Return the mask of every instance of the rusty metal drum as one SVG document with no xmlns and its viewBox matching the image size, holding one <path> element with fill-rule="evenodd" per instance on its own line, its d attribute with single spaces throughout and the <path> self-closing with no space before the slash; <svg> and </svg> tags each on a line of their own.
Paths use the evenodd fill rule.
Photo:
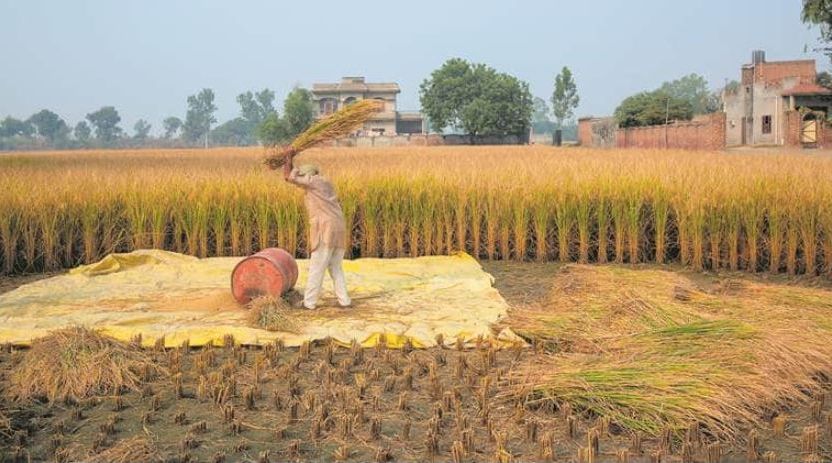
<svg viewBox="0 0 832 463">
<path fill-rule="evenodd" d="M 298 267 L 294 258 L 285 250 L 278 248 L 268 248 L 244 259 L 237 264 L 232 272 L 231 281 L 232 294 L 239 303 L 246 304 L 256 297 L 265 296 L 280 297 L 294 287 L 298 278 Z"/>
</svg>

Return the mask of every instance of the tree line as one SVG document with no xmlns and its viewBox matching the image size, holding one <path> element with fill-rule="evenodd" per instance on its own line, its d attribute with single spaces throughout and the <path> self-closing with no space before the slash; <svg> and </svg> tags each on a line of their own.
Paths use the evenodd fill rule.
<svg viewBox="0 0 832 463">
<path fill-rule="evenodd" d="M 72 127 L 56 113 L 48 109 L 42 109 L 24 120 L 8 116 L 0 122 L 0 150 L 33 149 L 107 148 L 217 146 L 244 146 L 258 143 L 275 144 L 289 140 L 309 126 L 315 118 L 311 92 L 305 88 L 295 87 L 287 95 L 284 101 L 282 117 L 275 106 L 275 92 L 269 89 L 254 92 L 248 91 L 236 96 L 241 111 L 238 117 L 217 125 L 215 95 L 212 89 L 206 88 L 187 98 L 187 109 L 183 119 L 177 116 L 169 116 L 162 121 L 162 135 L 155 137 L 151 136 L 152 125 L 146 119 L 139 119 L 133 126 L 132 134 L 121 127 L 122 118 L 115 106 L 104 106 L 90 113 Z"/>
<path fill-rule="evenodd" d="M 186 98 L 187 108 L 184 118 L 169 116 L 162 121 L 162 134 L 156 137 L 151 136 L 152 125 L 144 119 L 138 119 L 129 135 L 121 126 L 121 117 L 114 106 L 104 106 L 88 114 L 72 128 L 56 113 L 45 108 L 23 120 L 9 116 L 0 122 L 0 149 L 75 148 L 168 146 L 245 146 L 259 143 L 270 145 L 286 142 L 307 128 L 315 119 L 312 94 L 307 88 L 295 87 L 285 97 L 281 115 L 275 107 L 275 92 L 269 89 L 238 94 L 239 116 L 217 125 L 214 90 L 206 88 Z M 574 76 L 567 66 L 554 77 L 551 97 L 547 100 L 533 96 L 526 82 L 481 63 L 471 63 L 459 57 L 447 61 L 422 82 L 419 93 L 422 110 L 433 132 L 452 132 L 478 136 L 525 136 L 531 133 L 552 133 L 561 129 L 565 139 L 576 139 L 574 113 L 580 101 Z M 721 110 L 720 94 L 723 90 L 710 91 L 703 76 L 692 74 L 663 84 L 656 90 L 638 93 L 623 100 L 614 112 L 618 125 L 624 127 L 661 124 L 678 120 L 689 120 L 695 115 Z M 732 82 L 726 89 L 730 90 L 739 84 Z"/>
</svg>

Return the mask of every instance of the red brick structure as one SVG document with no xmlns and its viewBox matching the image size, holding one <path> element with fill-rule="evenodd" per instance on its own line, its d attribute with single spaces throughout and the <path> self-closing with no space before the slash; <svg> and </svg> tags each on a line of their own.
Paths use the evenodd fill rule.
<svg viewBox="0 0 832 463">
<path fill-rule="evenodd" d="M 590 117 L 578 118 L 578 126 L 577 135 L 579 144 L 585 146 L 591 146 L 592 140 L 592 134 L 593 118 Z"/>
<path fill-rule="evenodd" d="M 716 113 L 699 117 L 691 121 L 681 122 L 664 125 L 615 129 L 613 138 L 607 142 L 598 137 L 598 128 L 610 122 L 611 118 L 584 118 L 579 120 L 578 131 L 579 141 L 582 146 L 597 148 L 628 148 L 661 149 L 708 150 L 723 150 L 726 146 L 726 121 L 724 113 Z"/>
<path fill-rule="evenodd" d="M 766 61 L 764 51 L 754 51 L 751 63 L 742 66 L 740 85 L 724 91 L 722 96 L 723 108 L 727 116 L 726 138 L 728 146 L 802 146 L 811 147 L 818 146 L 822 122 L 832 111 L 832 91 L 819 85 L 816 76 L 815 60 Z M 801 111 L 805 119 L 789 114 L 794 111 Z"/>
<path fill-rule="evenodd" d="M 618 129 L 616 133 L 616 147 L 623 148 L 666 149 L 705 150 L 725 150 L 725 113 L 715 113 L 710 115 L 700 117 L 689 122 L 683 122 L 664 125 Z"/>
<path fill-rule="evenodd" d="M 790 61 L 779 61 L 771 62 L 761 61 L 754 64 L 743 67 L 741 73 L 741 85 L 752 85 L 756 82 L 761 82 L 771 86 L 780 86 L 787 80 L 794 81 L 792 85 L 807 84 L 816 84 L 816 68 L 814 60 L 792 60 Z"/>
<path fill-rule="evenodd" d="M 796 110 L 784 112 L 786 132 L 784 142 L 784 146 L 793 148 L 798 147 L 828 148 L 832 148 L 832 125 L 826 121 L 824 113 L 816 113 L 809 115 L 807 113 Z M 804 132 L 804 120 L 813 118 L 815 122 L 815 142 L 805 139 Z"/>
</svg>

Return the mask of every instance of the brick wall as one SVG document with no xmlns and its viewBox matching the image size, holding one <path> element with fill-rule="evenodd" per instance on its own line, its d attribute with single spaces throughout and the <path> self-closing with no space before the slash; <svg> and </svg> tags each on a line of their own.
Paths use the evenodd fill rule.
<svg viewBox="0 0 832 463">
<path fill-rule="evenodd" d="M 591 146 L 592 142 L 592 132 L 593 118 L 582 118 L 578 120 L 578 143 L 583 146 Z"/>
<path fill-rule="evenodd" d="M 726 146 L 726 114 L 721 112 L 705 116 L 692 121 L 666 125 L 620 129 L 616 130 L 616 148 L 667 149 L 708 150 L 723 150 Z"/>
<path fill-rule="evenodd" d="M 785 118 L 784 127 L 785 132 L 784 143 L 785 147 L 803 147 L 801 140 L 802 120 L 803 116 L 798 110 L 791 110 L 784 113 Z M 832 148 L 832 125 L 822 118 L 819 117 L 817 127 L 817 142 L 813 147 L 822 148 Z"/>
<path fill-rule="evenodd" d="M 797 78 L 799 84 L 814 84 L 816 81 L 816 66 L 814 60 L 798 60 L 792 61 L 765 62 L 755 66 L 755 81 L 763 82 L 769 85 L 779 85 L 784 79 Z"/>
<path fill-rule="evenodd" d="M 796 110 L 792 110 L 784 112 L 784 130 L 785 128 L 784 145 L 787 147 L 800 147 L 801 114 Z"/>
<path fill-rule="evenodd" d="M 592 117 L 578 119 L 578 143 L 582 146 L 594 148 L 615 148 L 615 132 L 617 129 L 617 123 L 613 117 L 596 118 Z"/>
</svg>

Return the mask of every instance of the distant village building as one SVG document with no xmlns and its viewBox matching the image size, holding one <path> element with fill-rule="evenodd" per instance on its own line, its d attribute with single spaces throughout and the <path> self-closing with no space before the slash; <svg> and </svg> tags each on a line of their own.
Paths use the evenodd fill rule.
<svg viewBox="0 0 832 463">
<path fill-rule="evenodd" d="M 733 146 L 776 146 L 818 148 L 832 148 L 832 125 L 827 121 L 832 112 L 832 90 L 818 84 L 815 60 L 767 61 L 763 51 L 753 51 L 751 63 L 741 66 L 741 80 L 736 87 L 724 90 L 722 95 L 723 111 L 712 114 L 696 116 L 693 120 L 641 127 L 617 127 L 614 118 L 579 118 L 579 143 L 586 147 L 709 150 L 720 150 Z"/>
<path fill-rule="evenodd" d="M 364 99 L 376 99 L 384 102 L 384 110 L 365 123 L 362 135 L 368 136 L 410 134 L 420 134 L 425 132 L 424 121 L 420 112 L 402 112 L 397 109 L 397 96 L 400 92 L 399 84 L 395 83 L 367 83 L 364 77 L 343 77 L 339 83 L 315 83 L 312 87 L 312 92 L 317 118 L 323 117 L 336 111 L 352 102 Z"/>
<path fill-rule="evenodd" d="M 832 107 L 832 91 L 817 84 L 817 74 L 815 60 L 767 61 L 763 51 L 753 51 L 751 63 L 741 67 L 741 81 L 739 87 L 723 93 L 724 110 L 726 114 L 726 142 L 727 146 L 744 145 L 768 145 L 809 146 L 819 144 L 824 122 Z"/>
</svg>

